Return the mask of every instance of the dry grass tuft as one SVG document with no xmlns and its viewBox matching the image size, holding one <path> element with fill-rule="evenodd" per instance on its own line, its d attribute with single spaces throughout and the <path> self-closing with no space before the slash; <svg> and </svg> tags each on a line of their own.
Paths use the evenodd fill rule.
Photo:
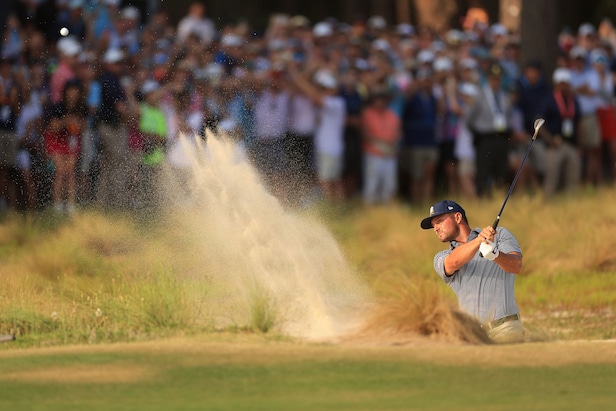
<svg viewBox="0 0 616 411">
<path fill-rule="evenodd" d="M 479 344 L 488 344 L 492 342 L 476 320 L 455 308 L 455 303 L 450 299 L 445 297 L 442 291 L 432 281 L 419 277 L 411 277 L 404 275 L 389 275 L 380 280 L 379 285 L 381 297 L 375 305 L 363 327 L 362 332 L 371 332 L 383 334 L 416 334 L 451 341 Z"/>
</svg>

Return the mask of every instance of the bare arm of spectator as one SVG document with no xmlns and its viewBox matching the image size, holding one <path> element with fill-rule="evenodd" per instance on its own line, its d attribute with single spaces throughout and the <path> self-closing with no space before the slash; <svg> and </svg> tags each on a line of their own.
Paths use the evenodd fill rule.
<svg viewBox="0 0 616 411">
<path fill-rule="evenodd" d="M 300 90 L 316 104 L 319 106 L 322 106 L 324 101 L 324 97 L 314 85 L 300 72 L 295 64 L 288 64 L 288 72 L 291 80 L 297 87 Z"/>
</svg>

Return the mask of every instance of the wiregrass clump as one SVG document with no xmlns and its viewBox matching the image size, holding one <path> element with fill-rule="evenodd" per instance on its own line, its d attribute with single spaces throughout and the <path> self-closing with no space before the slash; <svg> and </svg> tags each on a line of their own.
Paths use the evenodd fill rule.
<svg viewBox="0 0 616 411">
<path fill-rule="evenodd" d="M 395 275 L 391 274 L 381 278 L 376 285 L 380 296 L 363 327 L 362 332 L 367 332 L 379 334 L 412 334 L 441 339 L 447 341 L 457 341 L 478 344 L 490 344 L 491 340 L 475 319 L 457 309 L 451 299 L 446 297 L 441 290 L 434 282 L 418 276 L 412 278 L 402 273 Z"/>
</svg>

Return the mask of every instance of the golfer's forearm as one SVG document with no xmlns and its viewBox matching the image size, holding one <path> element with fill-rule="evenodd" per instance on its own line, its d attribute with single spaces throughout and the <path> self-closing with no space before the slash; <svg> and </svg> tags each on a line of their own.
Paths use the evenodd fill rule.
<svg viewBox="0 0 616 411">
<path fill-rule="evenodd" d="M 516 253 L 504 254 L 506 253 L 500 253 L 498 257 L 494 261 L 505 271 L 514 274 L 520 274 L 522 267 L 522 258 L 520 254 Z"/>
<path fill-rule="evenodd" d="M 444 262 L 444 266 L 446 274 L 451 275 L 457 271 L 470 261 L 476 254 L 479 248 L 481 241 L 477 238 L 469 242 L 459 246 L 448 255 Z"/>
</svg>

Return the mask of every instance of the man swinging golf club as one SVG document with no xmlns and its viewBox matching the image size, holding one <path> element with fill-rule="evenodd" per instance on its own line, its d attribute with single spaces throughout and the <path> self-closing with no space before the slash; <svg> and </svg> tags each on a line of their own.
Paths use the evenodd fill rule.
<svg viewBox="0 0 616 411">
<path fill-rule="evenodd" d="M 421 226 L 424 230 L 433 228 L 440 241 L 450 243 L 450 248 L 437 253 L 434 258 L 434 266 L 436 271 L 455 292 L 461 309 L 479 320 L 490 338 L 497 343 L 511 343 L 524 342 L 524 333 L 514 293 L 514 277 L 522 270 L 522 256 L 520 247 L 514 235 L 506 228 L 493 226 L 471 230 L 464 209 L 454 201 L 446 200 L 435 204 L 430 209 L 429 216 L 421 221 Z"/>
</svg>

